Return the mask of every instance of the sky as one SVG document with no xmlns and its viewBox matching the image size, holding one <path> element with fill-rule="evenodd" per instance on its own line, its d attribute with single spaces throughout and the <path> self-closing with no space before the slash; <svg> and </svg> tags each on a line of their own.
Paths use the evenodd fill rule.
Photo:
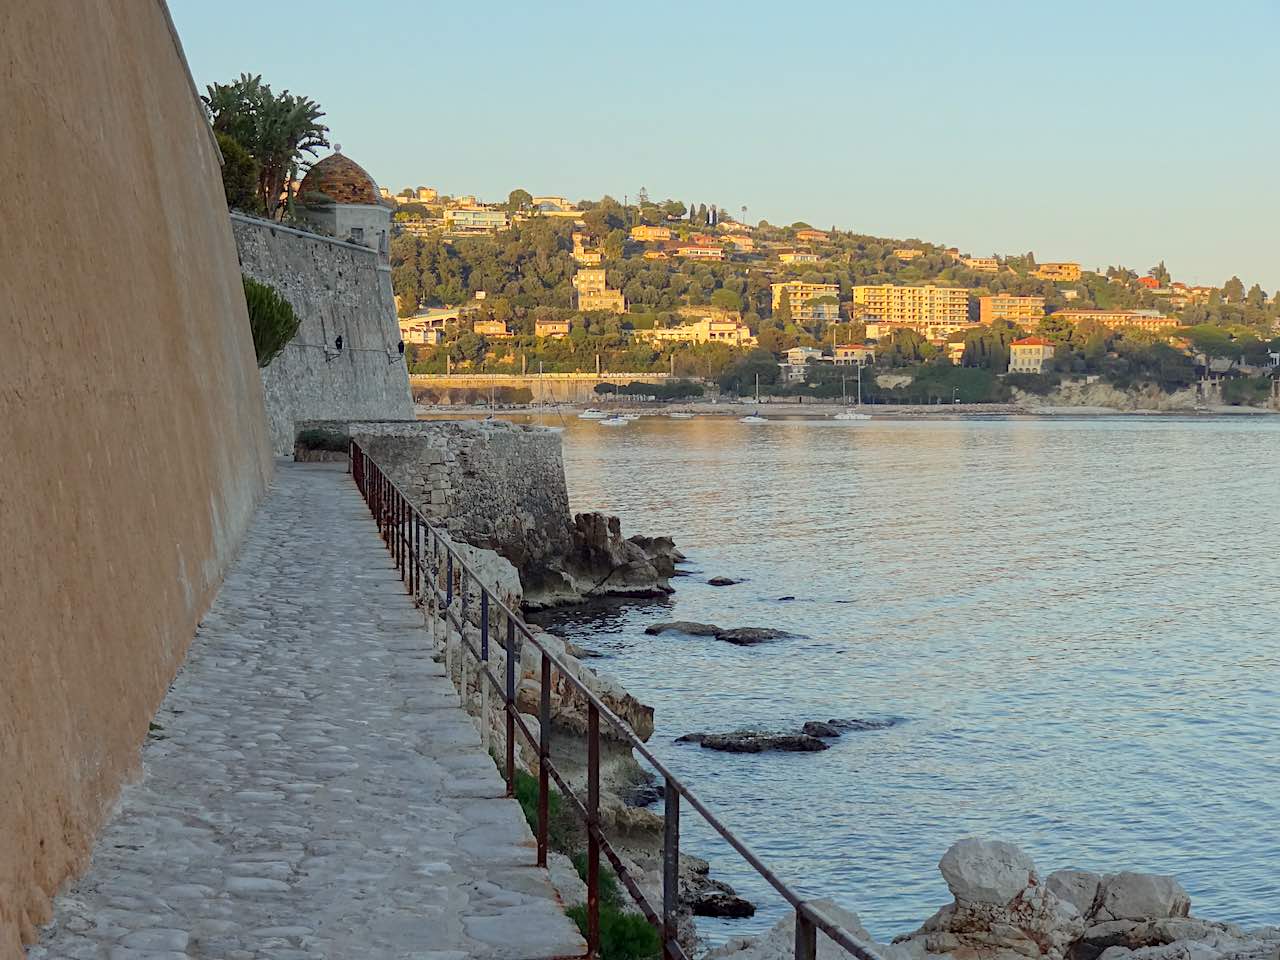
<svg viewBox="0 0 1280 960">
<path fill-rule="evenodd" d="M 1219 284 L 1234 274 L 1271 292 L 1280 287 L 1280 53 L 1280 0 L 1049 3 L 821 0 L 800 3 L 694 0 L 619 3 L 372 0 L 310 0 L 289 12 L 263 0 L 168 0 L 199 88 L 247 72 L 320 103 L 333 141 L 391 191 L 419 185 L 501 201 L 514 188 L 575 199 L 648 195 L 718 205 L 751 221 L 796 222 L 948 244 L 975 255 L 1034 252 L 1039 260 L 1079 260 L 1087 268 L 1124 265 L 1142 272 L 1163 258 L 1176 280 Z"/>
</svg>

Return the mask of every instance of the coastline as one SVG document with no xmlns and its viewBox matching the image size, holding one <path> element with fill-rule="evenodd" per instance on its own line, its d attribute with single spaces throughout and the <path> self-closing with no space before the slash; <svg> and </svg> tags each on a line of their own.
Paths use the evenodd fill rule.
<svg viewBox="0 0 1280 960">
<path fill-rule="evenodd" d="M 1135 409 L 1082 405 L 1042 405 L 1026 403 L 998 404 L 914 405 L 870 404 L 857 408 L 876 419 L 901 420 L 1021 419 L 1025 420 L 1124 417 L 1178 418 L 1199 420 L 1278 415 L 1280 410 L 1243 406 L 1215 405 L 1200 409 Z M 763 400 L 758 405 L 752 401 L 700 401 L 688 403 L 639 402 L 629 403 L 600 402 L 599 408 L 610 413 L 637 415 L 641 417 L 663 417 L 672 412 L 693 413 L 700 417 L 735 419 L 757 411 L 770 420 L 805 420 L 826 419 L 854 407 L 836 403 L 776 401 Z M 440 419 L 482 417 L 493 414 L 500 418 L 518 417 L 543 418 L 550 426 L 558 423 L 561 417 L 568 419 L 589 408 L 588 404 L 564 403 L 543 408 L 533 405 L 500 405 L 496 410 L 486 405 L 435 405 L 415 404 L 415 414 L 420 419 Z"/>
</svg>

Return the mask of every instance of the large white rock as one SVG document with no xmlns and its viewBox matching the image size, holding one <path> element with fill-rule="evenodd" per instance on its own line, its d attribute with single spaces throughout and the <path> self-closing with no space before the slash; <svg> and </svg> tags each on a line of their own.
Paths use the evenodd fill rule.
<svg viewBox="0 0 1280 960">
<path fill-rule="evenodd" d="M 942 857 L 939 868 L 951 892 L 957 901 L 962 901 L 1002 905 L 1007 904 L 1036 879 L 1035 864 L 1022 850 L 1007 842 L 968 838 L 953 844 Z"/>
<path fill-rule="evenodd" d="M 1100 875 L 1091 872 L 1073 869 L 1060 869 L 1049 874 L 1045 881 L 1045 886 L 1061 900 L 1072 904 L 1083 917 L 1091 912 L 1101 881 Z"/>
<path fill-rule="evenodd" d="M 1101 883 L 1096 914 L 1097 920 L 1118 919 L 1138 920 L 1152 918 L 1187 917 L 1190 907 L 1190 896 L 1174 877 L 1128 872 L 1105 876 Z"/>
</svg>

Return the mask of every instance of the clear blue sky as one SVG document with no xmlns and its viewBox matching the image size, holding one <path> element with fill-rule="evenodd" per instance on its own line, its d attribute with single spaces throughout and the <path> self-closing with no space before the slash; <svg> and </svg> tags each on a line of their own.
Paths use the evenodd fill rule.
<svg viewBox="0 0 1280 960">
<path fill-rule="evenodd" d="M 1088 267 L 1123 264 L 1142 272 L 1162 257 L 1178 280 L 1220 283 L 1233 273 L 1273 291 L 1280 287 L 1280 1 L 1134 2 L 841 2 L 775 3 L 650 0 L 646 3 L 313 1 L 288 8 L 260 0 L 169 0 L 198 85 L 259 71 L 272 86 L 306 94 L 324 106 L 334 140 L 393 192 L 411 184 L 499 200 L 515 187 L 574 198 L 637 194 L 717 204 L 780 224 L 800 220 L 885 236 L 947 242 L 977 255 L 1033 250 L 1039 259 L 1078 259 Z"/>
</svg>

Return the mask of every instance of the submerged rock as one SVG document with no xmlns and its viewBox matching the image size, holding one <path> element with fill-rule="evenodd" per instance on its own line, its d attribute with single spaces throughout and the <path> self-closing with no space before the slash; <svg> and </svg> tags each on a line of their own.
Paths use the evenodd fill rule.
<svg viewBox="0 0 1280 960">
<path fill-rule="evenodd" d="M 707 582 L 709 586 L 727 586 L 739 584 L 742 580 L 721 576 L 711 577 Z"/>
<path fill-rule="evenodd" d="M 841 735 L 840 730 L 833 722 L 809 721 L 803 725 L 802 732 L 807 735 L 822 738 L 836 738 Z"/>
<path fill-rule="evenodd" d="M 688 734 L 675 739 L 677 743 L 696 743 L 705 749 L 736 753 L 759 753 L 769 751 L 798 752 L 814 752 L 828 749 L 830 745 L 820 738 L 803 733 L 767 733 L 755 731 L 737 731 L 723 734 L 696 733 Z"/>
<path fill-rule="evenodd" d="M 722 630 L 716 634 L 716 639 L 736 645 L 753 645 L 778 639 L 790 637 L 789 633 L 777 629 L 756 627 L 744 627 Z"/>
<path fill-rule="evenodd" d="M 679 632 L 694 636 L 717 636 L 724 629 L 716 625 L 689 621 L 672 621 L 652 624 L 646 627 L 644 632 L 649 635 L 658 635 L 668 632 Z"/>
</svg>

